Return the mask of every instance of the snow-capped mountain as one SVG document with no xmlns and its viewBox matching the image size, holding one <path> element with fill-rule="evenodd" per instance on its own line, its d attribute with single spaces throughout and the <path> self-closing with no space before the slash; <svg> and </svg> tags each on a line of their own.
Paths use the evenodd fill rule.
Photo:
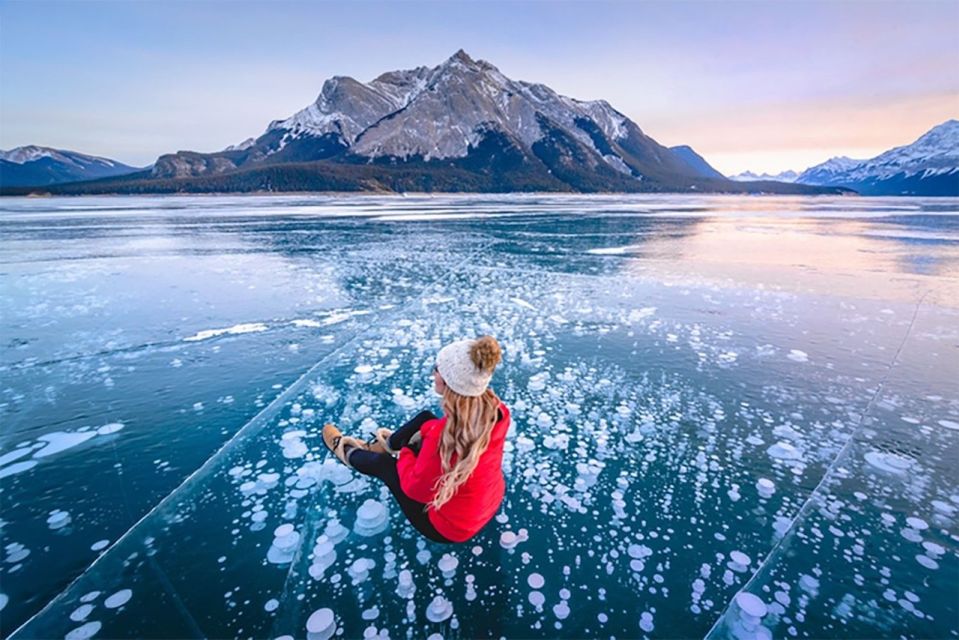
<svg viewBox="0 0 959 640">
<path fill-rule="evenodd" d="M 72 151 L 30 145 L 15 148 L 8 151 L 0 151 L 0 186 L 39 186 L 123 175 L 138 171 L 138 169 L 106 158 L 88 155 Z"/>
<path fill-rule="evenodd" d="M 959 120 L 951 119 L 933 128 L 911 144 L 891 149 L 871 159 L 857 160 L 843 157 L 830 159 L 826 162 L 808 169 L 799 176 L 798 181 L 803 184 L 845 186 L 867 195 L 959 195 Z"/>
<path fill-rule="evenodd" d="M 200 177 L 281 164 L 329 160 L 342 165 L 363 164 L 428 167 L 451 159 L 457 168 L 503 177 L 507 168 L 532 188 L 571 190 L 648 190 L 658 184 L 688 187 L 704 173 L 673 152 L 644 134 L 637 125 L 604 101 L 580 101 L 560 95 L 545 85 L 512 80 L 488 62 L 473 59 L 461 50 L 439 65 L 384 73 L 367 84 L 342 75 L 326 80 L 316 101 L 288 118 L 272 122 L 260 137 L 216 154 L 181 152 L 160 157 L 151 172 L 154 178 Z M 501 187 L 515 188 L 523 186 L 507 179 Z M 435 169 L 447 169 L 451 163 L 443 162 Z"/>
<path fill-rule="evenodd" d="M 493 192 L 514 191 L 635 192 L 648 191 L 753 192 L 760 188 L 727 180 L 689 147 L 667 148 L 644 133 L 639 126 L 604 100 L 583 101 L 561 95 L 545 85 L 510 79 L 489 62 L 474 59 L 461 50 L 437 66 L 391 71 L 365 83 L 340 75 L 325 81 L 316 101 L 288 117 L 271 122 L 261 135 L 214 153 L 183 151 L 161 156 L 148 172 L 86 187 L 82 186 L 51 190 L 58 193 L 72 192 L 387 191 L 450 191 Z M 800 193 L 843 192 L 832 188 L 764 183 L 761 191 Z"/>
<path fill-rule="evenodd" d="M 848 172 L 866 161 L 861 159 L 855 159 L 844 156 L 837 156 L 815 166 L 808 168 L 796 177 L 797 181 L 813 184 L 827 184 L 838 179 Z"/>
<path fill-rule="evenodd" d="M 751 171 L 747 171 L 727 177 L 731 180 L 738 181 L 774 181 L 786 183 L 795 183 L 799 175 L 796 171 L 788 170 L 777 174 L 762 173 L 758 174 Z"/>
</svg>

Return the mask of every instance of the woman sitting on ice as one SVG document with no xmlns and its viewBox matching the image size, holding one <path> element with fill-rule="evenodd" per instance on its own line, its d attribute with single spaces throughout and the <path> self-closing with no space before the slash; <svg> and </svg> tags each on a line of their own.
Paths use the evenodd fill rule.
<svg viewBox="0 0 959 640">
<path fill-rule="evenodd" d="M 510 419 L 509 411 L 489 386 L 494 369 L 501 360 L 501 348 L 492 336 L 484 336 L 475 340 L 461 340 L 441 348 L 433 368 L 434 390 L 442 396 L 443 418 L 425 410 L 394 432 L 380 428 L 369 443 L 343 434 L 333 424 L 326 424 L 323 430 L 324 442 L 342 462 L 364 474 L 377 477 L 387 485 L 408 520 L 421 534 L 434 541 L 452 543 L 465 542 L 479 532 L 498 510 L 506 490 L 501 465 L 504 442 Z"/>
</svg>

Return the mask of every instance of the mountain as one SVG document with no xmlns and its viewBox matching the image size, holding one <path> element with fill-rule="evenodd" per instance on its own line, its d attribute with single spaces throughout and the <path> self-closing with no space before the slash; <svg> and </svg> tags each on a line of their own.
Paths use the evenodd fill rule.
<svg viewBox="0 0 959 640">
<path fill-rule="evenodd" d="M 798 181 L 803 184 L 841 186 L 851 188 L 865 195 L 904 195 L 959 196 L 959 120 L 952 119 L 934 127 L 911 144 L 891 149 L 871 159 L 857 160 L 843 157 L 834 158 L 806 170 L 799 176 Z"/>
<path fill-rule="evenodd" d="M 815 184 L 829 184 L 836 180 L 841 180 L 843 175 L 867 160 L 855 159 L 844 156 L 837 156 L 803 171 L 796 179 L 804 183 Z"/>
<path fill-rule="evenodd" d="M 735 181 L 776 181 L 786 183 L 795 183 L 799 175 L 796 171 L 788 170 L 777 174 L 771 174 L 765 173 L 757 174 L 750 171 L 746 171 L 742 173 L 730 176 L 728 178 Z"/>
<path fill-rule="evenodd" d="M 691 168 L 695 171 L 698 176 L 710 178 L 725 179 L 725 176 L 711 166 L 703 157 L 698 154 L 688 145 L 670 147 L 670 150 L 687 164 Z"/>
<path fill-rule="evenodd" d="M 18 147 L 8 151 L 0 151 L 0 186 L 39 186 L 117 176 L 135 172 L 139 169 L 105 158 L 70 151 L 30 145 Z"/>
<path fill-rule="evenodd" d="M 53 193 L 115 193 L 275 191 L 448 191 L 499 192 L 522 191 L 609 192 L 670 191 L 836 193 L 843 189 L 769 183 L 742 184 L 726 180 L 688 147 L 672 151 L 644 133 L 640 127 L 604 100 L 582 101 L 560 95 L 545 85 L 509 79 L 487 61 L 475 60 L 461 50 L 437 66 L 387 72 L 367 83 L 339 75 L 326 81 L 314 103 L 284 119 L 272 121 L 260 136 L 214 153 L 183 151 L 161 156 L 150 169 L 126 176 L 49 189 Z"/>
</svg>

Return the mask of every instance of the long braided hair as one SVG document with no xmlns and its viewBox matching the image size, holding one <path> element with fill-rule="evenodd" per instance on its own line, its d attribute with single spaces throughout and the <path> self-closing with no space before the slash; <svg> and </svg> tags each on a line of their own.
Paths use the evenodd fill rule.
<svg viewBox="0 0 959 640">
<path fill-rule="evenodd" d="M 439 508 L 453 497 L 460 486 L 465 483 L 476 468 L 480 458 L 489 446 L 493 429 L 498 420 L 499 398 L 489 387 L 479 396 L 464 396 L 455 392 L 447 384 L 442 399 L 442 408 L 447 420 L 439 443 L 439 453 L 443 473 L 434 487 L 438 490 L 429 506 Z M 475 366 L 482 371 L 491 372 L 501 360 L 501 348 L 493 336 L 483 336 L 475 341 L 470 350 L 470 358 Z"/>
</svg>

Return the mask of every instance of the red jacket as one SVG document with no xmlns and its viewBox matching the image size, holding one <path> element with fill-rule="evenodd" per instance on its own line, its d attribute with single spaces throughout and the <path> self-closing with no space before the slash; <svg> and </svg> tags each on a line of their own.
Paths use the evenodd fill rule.
<svg viewBox="0 0 959 640">
<path fill-rule="evenodd" d="M 451 541 L 464 542 L 476 534 L 495 514 L 499 508 L 505 493 L 505 483 L 501 467 L 504 443 L 510 420 L 508 407 L 501 403 L 499 409 L 503 417 L 494 425 L 489 446 L 481 456 L 477 466 L 466 482 L 459 486 L 452 498 L 438 509 L 430 506 L 428 512 L 429 519 L 438 532 Z M 435 496 L 434 486 L 443 472 L 438 451 L 441 433 L 447 421 L 444 417 L 426 422 L 421 428 L 422 444 L 418 455 L 406 446 L 402 448 L 396 465 L 401 487 L 408 496 L 417 501 L 429 504 Z"/>
</svg>

